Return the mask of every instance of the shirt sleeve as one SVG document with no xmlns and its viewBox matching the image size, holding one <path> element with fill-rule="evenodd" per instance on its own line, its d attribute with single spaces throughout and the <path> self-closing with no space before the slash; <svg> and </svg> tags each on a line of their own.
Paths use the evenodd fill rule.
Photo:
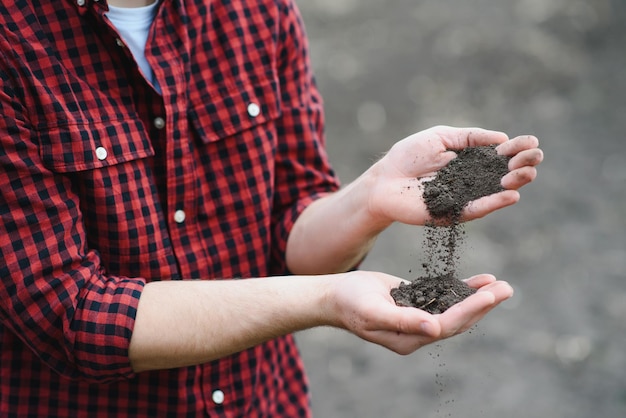
<svg viewBox="0 0 626 418">
<path fill-rule="evenodd" d="M 0 68 L 0 322 L 5 332 L 13 332 L 47 365 L 63 376 L 102 382 L 132 376 L 132 371 L 128 357 L 128 348 L 139 299 L 145 280 L 107 276 L 102 268 L 98 252 L 88 247 L 81 213 L 81 205 L 68 177 L 56 174 L 46 168 L 41 160 L 33 129 L 27 121 L 27 111 L 15 97 L 22 97 L 14 91 L 10 71 Z"/>
<path fill-rule="evenodd" d="M 281 119 L 277 122 L 278 146 L 276 165 L 273 254 L 273 274 L 283 274 L 287 272 L 284 257 L 288 235 L 299 214 L 316 199 L 327 193 L 335 191 L 339 188 L 339 181 L 330 164 L 325 146 L 323 102 L 313 75 L 309 56 L 308 41 L 302 17 L 295 3 L 290 0 L 283 0 L 278 2 L 281 9 L 277 52 L 278 62 L 277 66 L 280 84 L 282 111 Z"/>
</svg>

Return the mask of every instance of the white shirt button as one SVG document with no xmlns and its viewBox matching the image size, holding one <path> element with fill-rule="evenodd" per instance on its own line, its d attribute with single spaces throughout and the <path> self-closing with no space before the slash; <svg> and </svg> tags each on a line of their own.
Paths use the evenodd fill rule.
<svg viewBox="0 0 626 418">
<path fill-rule="evenodd" d="M 159 130 L 164 128 L 165 126 L 165 120 L 161 117 L 156 117 L 153 121 L 154 126 Z"/>
<path fill-rule="evenodd" d="M 120 47 L 124 47 L 125 45 L 121 38 L 116 38 L 116 44 Z"/>
<path fill-rule="evenodd" d="M 247 108 L 247 109 L 249 116 L 253 117 L 257 117 L 260 113 L 260 108 L 258 104 L 254 103 L 250 103 Z"/>
<path fill-rule="evenodd" d="M 184 211 L 182 210 L 177 210 L 174 214 L 174 219 L 176 223 L 182 223 L 185 221 L 186 215 Z"/>
<path fill-rule="evenodd" d="M 223 391 L 219 390 L 215 390 L 212 394 L 212 398 L 213 402 L 217 404 L 221 404 L 224 402 L 225 396 Z"/>
<path fill-rule="evenodd" d="M 82 7 L 83 6 L 85 5 L 86 1 L 87 0 L 77 0 L 77 5 Z"/>
<path fill-rule="evenodd" d="M 107 158 L 108 154 L 107 150 L 103 147 L 97 147 L 95 151 L 97 159 L 100 160 L 105 160 Z"/>
</svg>

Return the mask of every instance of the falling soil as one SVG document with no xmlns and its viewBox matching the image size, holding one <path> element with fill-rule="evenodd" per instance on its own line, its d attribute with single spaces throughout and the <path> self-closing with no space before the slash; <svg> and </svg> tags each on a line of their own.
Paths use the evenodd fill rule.
<svg viewBox="0 0 626 418">
<path fill-rule="evenodd" d="M 495 150 L 495 146 L 467 147 L 458 152 L 457 156 L 445 167 L 438 171 L 434 178 L 423 183 L 423 198 L 433 221 L 426 226 L 425 243 L 427 260 L 422 265 L 425 271 L 425 276 L 416 278 L 409 284 L 403 284 L 391 290 L 391 295 L 398 306 L 412 306 L 434 314 L 443 312 L 453 305 L 465 299 L 476 291 L 455 276 L 459 257 L 458 251 L 465 234 L 460 218 L 463 210 L 468 203 L 481 197 L 502 191 L 501 180 L 508 171 L 509 157 L 498 155 Z"/>
</svg>

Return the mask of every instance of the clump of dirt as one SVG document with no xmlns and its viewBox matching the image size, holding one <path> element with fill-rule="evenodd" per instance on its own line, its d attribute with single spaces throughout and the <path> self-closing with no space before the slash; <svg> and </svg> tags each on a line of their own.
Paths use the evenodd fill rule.
<svg viewBox="0 0 626 418">
<path fill-rule="evenodd" d="M 443 312 L 453 305 L 463 300 L 476 291 L 455 276 L 459 257 L 458 251 L 464 237 L 465 232 L 460 221 L 462 212 L 468 203 L 481 197 L 502 191 L 501 180 L 508 171 L 509 157 L 496 154 L 495 146 L 467 147 L 457 153 L 457 157 L 437 173 L 433 179 L 423 183 L 423 198 L 433 221 L 426 226 L 425 242 L 427 261 L 422 264 L 426 275 L 415 279 L 409 284 L 403 284 L 391 290 L 391 295 L 398 306 L 412 306 L 434 314 Z"/>
<path fill-rule="evenodd" d="M 442 313 L 459 300 L 462 300 L 474 293 L 476 291 L 461 281 L 456 279 L 451 275 L 446 275 L 437 277 L 419 277 L 409 284 L 401 283 L 399 288 L 392 289 L 391 294 L 398 306 L 416 307 L 431 313 Z"/>
<path fill-rule="evenodd" d="M 439 171 L 433 180 L 425 183 L 423 195 L 430 214 L 434 219 L 454 221 L 458 221 L 462 211 L 469 202 L 477 199 L 503 190 L 500 182 L 503 176 L 508 173 L 508 157 L 499 155 L 495 152 L 495 146 L 466 147 L 445 167 Z"/>
</svg>

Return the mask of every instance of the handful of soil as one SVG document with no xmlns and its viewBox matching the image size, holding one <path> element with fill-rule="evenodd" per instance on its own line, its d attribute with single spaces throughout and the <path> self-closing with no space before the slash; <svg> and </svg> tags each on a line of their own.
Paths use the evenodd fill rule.
<svg viewBox="0 0 626 418">
<path fill-rule="evenodd" d="M 507 174 L 509 157 L 498 155 L 494 146 L 468 147 L 458 152 L 456 158 L 438 172 L 432 180 L 424 183 L 423 199 L 434 222 L 426 227 L 426 254 L 429 258 L 423 265 L 427 275 L 415 279 L 409 284 L 403 284 L 391 290 L 391 295 L 398 306 L 412 306 L 434 314 L 443 312 L 453 305 L 465 299 L 476 291 L 455 276 L 458 256 L 457 249 L 463 238 L 464 232 L 460 219 L 461 213 L 470 201 L 504 190 L 500 183 L 503 176 Z"/>
<path fill-rule="evenodd" d="M 424 310 L 433 314 L 442 313 L 457 302 L 464 299 L 474 293 L 475 289 L 471 288 L 462 281 L 455 278 L 450 274 L 437 277 L 429 277 L 427 276 L 415 278 L 410 284 L 401 283 L 399 287 L 391 290 L 391 294 L 398 306 L 414 307 Z"/>
<path fill-rule="evenodd" d="M 481 146 L 479 147 L 469 147 L 459 151 L 456 158 L 438 172 L 434 179 L 425 183 L 423 196 L 429 212 L 434 219 L 452 222 L 458 222 L 462 211 L 470 201 L 504 190 L 500 183 L 503 176 L 508 173 L 508 162 L 510 158 L 506 156 L 498 155 L 494 146 Z"/>
</svg>

